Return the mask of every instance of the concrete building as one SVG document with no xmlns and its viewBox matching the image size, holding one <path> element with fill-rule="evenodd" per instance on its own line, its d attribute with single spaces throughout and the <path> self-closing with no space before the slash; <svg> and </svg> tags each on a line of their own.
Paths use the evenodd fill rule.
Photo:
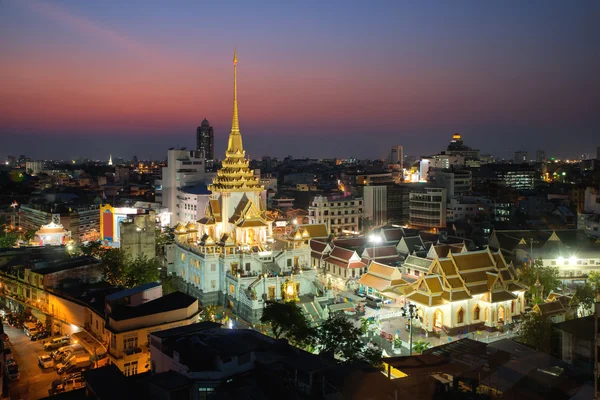
<svg viewBox="0 0 600 400">
<path fill-rule="evenodd" d="M 120 248 L 134 259 L 141 256 L 150 259 L 156 258 L 156 215 L 154 211 L 150 210 L 142 214 L 134 214 L 128 215 L 128 218 L 120 221 Z"/>
<path fill-rule="evenodd" d="M 214 128 L 212 127 L 207 119 L 204 119 L 199 127 L 197 127 L 196 134 L 196 151 L 206 160 L 214 160 Z"/>
<path fill-rule="evenodd" d="M 44 161 L 38 161 L 27 161 L 26 164 L 25 168 L 27 173 L 29 173 L 33 175 L 37 175 L 42 171 L 44 170 Z"/>
<path fill-rule="evenodd" d="M 385 185 L 381 185 L 377 186 L 363 186 L 363 192 L 364 206 L 363 217 L 368 220 L 369 220 L 372 226 L 380 226 L 388 223 L 388 214 L 387 206 L 388 202 L 387 195 L 388 187 Z"/>
<path fill-rule="evenodd" d="M 207 175 L 205 171 L 205 160 L 198 151 L 192 151 L 169 149 L 167 159 L 167 166 L 163 167 L 161 179 L 156 181 L 156 202 L 160 201 L 164 207 L 168 209 L 171 214 L 171 219 L 170 224 L 173 228 L 180 221 L 177 217 L 177 212 L 178 196 L 182 188 L 194 186 L 205 183 L 207 179 Z"/>
<path fill-rule="evenodd" d="M 204 211 L 208 203 L 211 192 L 208 190 L 207 185 L 202 183 L 182 188 L 177 192 L 177 198 L 176 211 L 174 216 L 175 220 L 185 224 L 196 221 L 204 216 Z"/>
<path fill-rule="evenodd" d="M 328 229 L 332 234 L 339 235 L 347 235 L 358 234 L 361 228 L 360 224 L 364 207 L 362 198 L 326 196 L 315 196 L 309 207 L 309 224 L 317 224 L 326 223 Z"/>
<path fill-rule="evenodd" d="M 435 171 L 463 166 L 465 165 L 465 156 L 458 154 L 454 155 L 446 154 L 441 154 L 422 158 L 420 162 L 419 177 L 419 181 L 433 181 L 435 176 Z"/>
<path fill-rule="evenodd" d="M 471 194 L 472 184 L 472 173 L 468 170 L 462 170 L 456 169 L 452 170 L 448 169 L 444 169 L 435 171 L 435 180 L 436 186 L 445 188 L 448 199 L 464 197 Z"/>
<path fill-rule="evenodd" d="M 404 157 L 403 146 L 399 145 L 396 145 L 391 147 L 390 158 L 389 163 L 392 165 L 392 169 L 397 169 L 401 170 L 403 169 Z"/>
<path fill-rule="evenodd" d="M 150 284 L 113 294 L 105 298 L 107 310 L 106 324 L 104 328 L 110 362 L 118 367 L 127 376 L 145 372 L 151 369 L 149 337 L 151 333 L 197 323 L 199 315 L 198 299 L 181 292 L 174 292 L 163 296 L 161 290 L 157 293 L 145 294 L 161 288 L 159 284 Z M 134 301 L 137 294 L 138 301 Z"/>
<path fill-rule="evenodd" d="M 525 164 L 487 164 L 473 172 L 473 185 L 490 187 L 492 185 L 498 185 L 519 190 L 533 190 L 535 187 L 536 178 L 538 175 L 534 166 Z"/>
<path fill-rule="evenodd" d="M 256 394 L 262 398 L 275 387 L 277 393 L 285 394 L 285 398 L 349 398 L 334 387 L 346 387 L 340 384 L 334 386 L 318 378 L 317 374 L 329 367 L 335 368 L 334 360 L 310 353 L 252 330 L 244 329 L 222 329 L 219 324 L 203 322 L 198 324 L 152 333 L 150 337 L 151 361 L 153 377 L 158 377 L 166 373 L 184 375 L 189 381 L 191 397 L 185 397 L 194 400 L 202 400 L 212 398 L 226 398 L 239 399 Z M 331 387 L 335 389 L 325 391 L 323 387 Z M 291 382 L 285 377 L 296 377 Z M 376 377 L 384 378 L 378 372 Z M 219 390 L 224 391 L 219 397 Z M 367 381 L 363 377 L 360 382 Z"/>
<path fill-rule="evenodd" d="M 420 191 L 411 192 L 409 195 L 410 209 L 410 226 L 426 229 L 437 229 L 446 227 L 446 188 L 426 188 Z"/>
<path fill-rule="evenodd" d="M 489 216 L 490 218 L 494 218 L 494 205 L 492 201 L 488 199 L 479 197 L 464 197 L 460 199 L 449 199 L 447 206 L 447 222 L 467 221 L 479 216 Z"/>
<path fill-rule="evenodd" d="M 517 151 L 514 153 L 513 162 L 515 164 L 522 164 L 529 163 L 529 155 L 528 151 L 524 151 L 520 150 L 522 151 Z"/>
<path fill-rule="evenodd" d="M 543 150 L 537 150 L 536 153 L 536 162 L 538 163 L 542 163 L 546 162 L 546 158 L 545 151 Z"/>
</svg>

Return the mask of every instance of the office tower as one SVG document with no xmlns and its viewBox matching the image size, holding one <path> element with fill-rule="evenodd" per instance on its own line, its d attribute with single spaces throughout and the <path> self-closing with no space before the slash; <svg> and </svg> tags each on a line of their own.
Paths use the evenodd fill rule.
<svg viewBox="0 0 600 400">
<path fill-rule="evenodd" d="M 196 150 L 207 160 L 214 160 L 214 130 L 207 119 L 204 119 L 201 124 L 197 129 L 196 133 L 197 145 Z"/>
</svg>

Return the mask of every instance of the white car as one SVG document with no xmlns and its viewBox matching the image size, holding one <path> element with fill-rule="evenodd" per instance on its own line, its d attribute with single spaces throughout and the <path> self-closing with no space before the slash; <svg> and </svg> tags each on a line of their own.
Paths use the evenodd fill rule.
<svg viewBox="0 0 600 400">
<path fill-rule="evenodd" d="M 48 368 L 52 368 L 54 365 L 54 360 L 48 355 L 40 355 L 42 356 L 38 356 L 38 362 L 41 368 L 45 369 Z"/>
</svg>

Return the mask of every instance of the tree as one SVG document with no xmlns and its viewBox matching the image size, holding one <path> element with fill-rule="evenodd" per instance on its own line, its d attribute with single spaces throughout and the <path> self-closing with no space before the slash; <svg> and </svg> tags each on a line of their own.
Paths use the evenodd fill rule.
<svg viewBox="0 0 600 400">
<path fill-rule="evenodd" d="M 520 327 L 519 336 L 517 340 L 534 348 L 539 351 L 550 353 L 552 348 L 552 323 L 551 319 L 536 312 L 531 312 L 525 315 Z"/>
<path fill-rule="evenodd" d="M 149 258 L 143 255 L 140 255 L 134 259 L 128 258 L 127 260 L 126 273 L 125 286 L 129 288 L 134 287 L 148 283 L 158 281 L 160 277 L 160 270 L 161 266 L 157 258 Z"/>
<path fill-rule="evenodd" d="M 80 246 L 80 250 L 83 255 L 91 256 L 98 258 L 102 258 L 107 251 L 107 249 L 105 249 L 100 241 L 96 241 L 92 242 L 89 242 Z"/>
<path fill-rule="evenodd" d="M 125 286 L 126 276 L 126 254 L 119 249 L 108 249 L 102 256 L 101 261 L 101 267 L 104 280 L 111 285 L 116 286 Z"/>
<path fill-rule="evenodd" d="M 531 265 L 527 265 L 520 270 L 521 273 L 520 278 L 521 282 L 528 286 L 529 289 L 526 293 L 526 298 L 536 304 L 542 302 L 550 292 L 559 288 L 561 284 L 559 277 L 559 271 L 558 267 L 547 266 L 543 266 L 543 261 L 538 259 Z M 539 293 L 535 283 L 539 281 L 541 285 L 541 292 Z"/>
<path fill-rule="evenodd" d="M 587 281 L 592 287 L 595 291 L 596 295 L 600 294 L 600 272 L 595 271 L 591 271 L 588 276 Z"/>
<path fill-rule="evenodd" d="M 578 305 L 581 312 L 581 318 L 592 314 L 596 297 L 596 292 L 588 282 L 583 285 L 578 286 L 572 300 L 572 304 Z"/>
<path fill-rule="evenodd" d="M 152 282 L 158 281 L 160 274 L 160 264 L 156 258 L 149 259 L 145 256 L 139 256 L 134 259 L 128 256 L 120 249 L 109 249 L 102 255 L 101 264 L 104 280 L 111 285 L 129 288 Z"/>
<path fill-rule="evenodd" d="M 370 364 L 374 367 L 379 368 L 382 366 L 382 350 L 375 344 L 371 345 L 373 346 L 368 346 L 363 350 L 361 358 Z"/>
<path fill-rule="evenodd" d="M 26 231 L 25 232 L 23 235 L 23 239 L 28 242 L 35 237 L 36 231 L 37 230 L 31 229 L 30 229 Z"/>
<path fill-rule="evenodd" d="M 322 323 L 317 330 L 318 348 L 321 352 L 327 352 L 340 357 L 348 361 L 355 361 L 363 358 L 364 345 L 360 338 L 361 334 L 361 330 L 355 327 L 346 317 L 341 314 L 332 313 L 327 320 Z"/>
<path fill-rule="evenodd" d="M 163 230 L 156 228 L 155 244 L 156 254 L 160 256 L 164 256 L 164 249 L 165 245 L 169 244 L 174 242 L 174 228 L 166 227 Z"/>
<path fill-rule="evenodd" d="M 217 316 L 217 306 L 213 305 L 208 305 L 202 309 L 201 320 L 204 321 L 209 321 L 216 322 Z"/>
<path fill-rule="evenodd" d="M 298 306 L 293 302 L 287 302 L 283 303 L 275 302 L 267 302 L 261 318 L 261 323 L 270 325 L 274 336 L 277 340 L 283 335 L 293 344 L 304 347 L 314 342 L 314 332 L 309 322 Z"/>
<path fill-rule="evenodd" d="M 4 237 L 0 236 L 0 248 L 7 248 L 14 247 L 17 242 L 19 237 L 16 233 L 11 232 L 7 232 Z"/>
<path fill-rule="evenodd" d="M 431 343 L 420 340 L 419 340 L 413 344 L 413 351 L 418 352 L 416 353 L 422 354 L 422 352 L 426 350 L 430 347 Z"/>
</svg>

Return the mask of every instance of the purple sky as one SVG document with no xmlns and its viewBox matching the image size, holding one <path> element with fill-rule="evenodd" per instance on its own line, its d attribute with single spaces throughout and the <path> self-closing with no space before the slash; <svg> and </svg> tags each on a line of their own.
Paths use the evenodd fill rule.
<svg viewBox="0 0 600 400">
<path fill-rule="evenodd" d="M 25 153 L 35 158 L 116 157 L 164 158 L 168 146 L 194 146 L 196 126 L 206 117 L 216 129 L 216 155 L 222 156 L 230 126 L 232 91 L 232 50 L 237 46 L 241 130 L 250 156 L 383 157 L 391 145 L 403 144 L 407 155 L 435 154 L 446 146 L 453 132 L 462 132 L 466 144 L 508 159 L 516 149 L 545 149 L 548 156 L 570 157 L 595 151 L 600 139 L 600 4 L 597 0 L 465 1 L 426 1 L 354 2 L 350 1 L 310 2 L 217 2 L 179 1 L 176 6 L 164 1 L 93 2 L 73 1 L 1 0 L 0 5 L 0 156 Z"/>
</svg>

